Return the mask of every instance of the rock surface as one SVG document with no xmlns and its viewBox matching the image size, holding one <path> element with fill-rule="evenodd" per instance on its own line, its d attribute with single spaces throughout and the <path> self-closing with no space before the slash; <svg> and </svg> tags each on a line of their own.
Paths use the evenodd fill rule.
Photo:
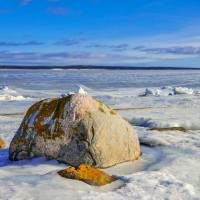
<svg viewBox="0 0 200 200">
<path fill-rule="evenodd" d="M 0 149 L 7 147 L 6 146 L 6 144 L 4 140 L 0 138 Z"/>
<path fill-rule="evenodd" d="M 89 166 L 84 164 L 82 164 L 78 167 L 70 167 L 66 169 L 62 170 L 59 171 L 58 174 L 63 177 L 66 178 L 74 179 L 76 180 L 80 180 L 87 183 L 91 185 L 100 186 L 102 186 L 110 183 L 116 180 L 111 176 L 102 171 Z"/>
<path fill-rule="evenodd" d="M 132 126 L 110 107 L 95 99 L 85 94 L 74 94 L 60 98 L 46 99 L 38 102 L 29 108 L 19 128 L 10 145 L 9 152 L 9 156 L 10 160 L 14 160 L 29 159 L 34 157 L 45 156 L 49 159 L 54 159 L 74 166 L 78 166 L 82 163 L 101 168 L 108 167 L 122 162 L 139 159 L 140 153 L 140 147 L 137 135 Z"/>
</svg>

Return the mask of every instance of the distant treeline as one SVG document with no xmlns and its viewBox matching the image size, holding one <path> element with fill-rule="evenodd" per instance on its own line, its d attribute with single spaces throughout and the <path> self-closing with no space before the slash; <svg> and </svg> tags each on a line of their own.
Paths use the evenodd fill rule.
<svg viewBox="0 0 200 200">
<path fill-rule="evenodd" d="M 181 67 L 147 67 L 123 66 L 91 66 L 81 65 L 63 66 L 13 66 L 2 66 L 4 65 L 0 66 L 0 69 L 31 69 L 35 70 L 44 69 L 97 69 L 114 70 L 200 70 L 200 68 Z"/>
</svg>

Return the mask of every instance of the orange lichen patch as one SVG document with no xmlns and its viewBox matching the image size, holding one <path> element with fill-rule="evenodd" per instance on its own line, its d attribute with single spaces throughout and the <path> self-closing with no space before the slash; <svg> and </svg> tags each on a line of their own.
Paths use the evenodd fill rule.
<svg viewBox="0 0 200 200">
<path fill-rule="evenodd" d="M 54 139 L 57 137 L 60 137 L 64 135 L 65 133 L 63 129 L 62 124 L 61 124 L 63 119 L 64 119 L 65 106 L 70 100 L 71 96 L 70 95 L 62 98 L 56 99 L 58 100 L 57 105 L 53 114 L 52 119 L 54 123 L 54 127 L 53 129 L 51 128 L 52 131 L 51 134 L 49 134 L 49 138 Z M 47 137 L 48 135 L 48 134 L 46 135 Z"/>
<path fill-rule="evenodd" d="M 112 182 L 116 180 L 111 176 L 102 171 L 95 168 L 89 166 L 85 164 L 82 164 L 78 167 L 70 167 L 66 169 L 59 171 L 58 174 L 63 177 L 72 179 L 79 180 L 83 181 L 91 185 L 100 186 L 102 186 Z"/>
<path fill-rule="evenodd" d="M 24 137 L 16 137 L 18 138 L 14 138 L 13 143 L 13 144 L 17 145 L 21 145 L 25 144 L 26 140 Z"/>
<path fill-rule="evenodd" d="M 3 148 L 7 147 L 6 146 L 6 144 L 4 140 L 0 138 L 0 149 Z"/>
<path fill-rule="evenodd" d="M 48 130 L 46 129 L 48 129 L 50 125 L 48 124 L 43 124 L 43 123 L 47 117 L 48 118 L 51 120 L 53 120 L 54 124 L 55 124 L 54 129 L 52 132 L 52 134 L 49 134 L 49 137 L 58 137 L 64 134 L 63 130 L 61 129 L 60 120 L 61 119 L 63 119 L 64 107 L 67 100 L 66 96 L 65 98 L 59 99 L 53 99 L 49 102 L 45 102 L 42 106 L 42 107 L 36 121 L 34 126 L 37 133 L 41 135 L 43 135 L 43 132 Z M 48 134 L 44 134 L 47 136 L 48 136 Z"/>
<path fill-rule="evenodd" d="M 48 128 L 50 126 L 47 124 L 43 124 L 46 118 L 52 117 L 51 116 L 56 109 L 57 108 L 58 100 L 59 99 L 54 99 L 49 102 L 44 102 L 36 120 L 34 126 L 37 132 L 40 133 Z"/>
<path fill-rule="evenodd" d="M 162 131 L 177 131 L 186 132 L 187 130 L 183 127 L 169 127 L 167 128 L 151 128 L 147 130 L 151 130 Z"/>
<path fill-rule="evenodd" d="M 44 99 L 36 103 L 29 108 L 20 126 L 19 130 L 21 130 L 21 132 L 28 132 L 28 131 L 33 129 L 36 133 L 45 138 L 50 138 L 52 139 L 56 137 L 59 137 L 65 134 L 64 133 L 61 124 L 62 119 L 63 121 L 65 108 L 66 103 L 70 101 L 71 95 L 61 98 Z M 48 121 L 51 121 L 54 125 L 52 130 L 52 128 Z M 29 122 L 32 121 L 31 123 Z"/>
<path fill-rule="evenodd" d="M 24 130 L 22 131 L 27 131 L 28 129 L 28 125 L 27 121 L 33 114 L 34 113 L 39 110 L 39 109 L 42 104 L 46 99 L 44 100 L 42 100 L 36 103 L 30 107 L 26 113 L 26 114 L 20 126 L 20 129 Z"/>
</svg>

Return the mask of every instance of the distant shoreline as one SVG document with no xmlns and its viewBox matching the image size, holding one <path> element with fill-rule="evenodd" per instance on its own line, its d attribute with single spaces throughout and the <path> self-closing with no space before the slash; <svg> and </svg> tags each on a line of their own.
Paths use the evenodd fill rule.
<svg viewBox="0 0 200 200">
<path fill-rule="evenodd" d="M 196 68 L 182 67 L 137 67 L 131 66 L 133 67 L 123 66 L 89 66 L 81 65 L 63 66 L 9 66 L 5 65 L 7 66 L 0 66 L 0 69 L 6 69 L 4 70 L 15 69 L 29 69 L 33 70 L 48 69 L 52 69 L 56 70 L 63 69 L 71 69 L 71 70 L 75 69 L 79 70 L 84 69 L 95 69 L 112 70 L 200 70 L 200 68 Z"/>
</svg>

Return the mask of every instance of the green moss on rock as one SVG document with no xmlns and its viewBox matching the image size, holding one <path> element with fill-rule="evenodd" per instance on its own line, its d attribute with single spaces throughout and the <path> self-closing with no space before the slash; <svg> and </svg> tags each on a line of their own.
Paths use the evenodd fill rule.
<svg viewBox="0 0 200 200">
<path fill-rule="evenodd" d="M 110 110 L 110 114 L 112 115 L 116 115 L 117 114 L 114 110 Z"/>
<path fill-rule="evenodd" d="M 151 128 L 147 130 L 163 131 L 177 131 L 186 132 L 187 130 L 183 127 L 169 127 L 167 128 Z"/>
<path fill-rule="evenodd" d="M 101 107 L 99 107 L 99 111 L 105 113 L 104 109 Z"/>
</svg>

